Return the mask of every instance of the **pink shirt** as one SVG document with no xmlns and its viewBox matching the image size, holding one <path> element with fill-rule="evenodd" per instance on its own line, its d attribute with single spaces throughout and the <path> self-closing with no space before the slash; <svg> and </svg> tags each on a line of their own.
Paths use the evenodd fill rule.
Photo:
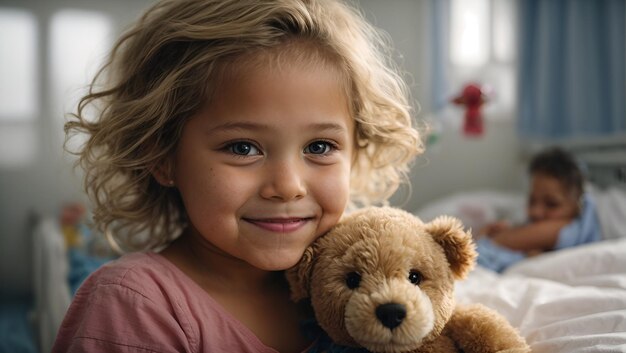
<svg viewBox="0 0 626 353">
<path fill-rule="evenodd" d="M 126 255 L 104 266 L 89 277 L 78 291 L 59 330 L 52 352 L 223 352 L 260 352 L 277 353 L 275 349 L 266 346 L 245 326 L 225 310 L 194 282 L 175 266 L 159 254 L 151 253 L 135 253 Z"/>
</svg>

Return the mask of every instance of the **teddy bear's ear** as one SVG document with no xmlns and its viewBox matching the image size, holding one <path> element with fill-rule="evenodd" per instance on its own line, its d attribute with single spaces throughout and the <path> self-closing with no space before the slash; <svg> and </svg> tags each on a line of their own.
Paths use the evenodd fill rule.
<svg viewBox="0 0 626 353">
<path fill-rule="evenodd" d="M 471 270 L 474 266 L 477 255 L 471 234 L 464 231 L 462 223 L 458 219 L 448 216 L 440 216 L 425 225 L 426 230 L 443 249 L 452 271 L 456 279 L 463 279 Z"/>
<path fill-rule="evenodd" d="M 310 279 L 314 262 L 315 246 L 311 245 L 306 249 L 299 262 L 293 267 L 285 271 L 285 274 L 291 290 L 291 299 L 296 302 L 309 297 Z"/>
</svg>

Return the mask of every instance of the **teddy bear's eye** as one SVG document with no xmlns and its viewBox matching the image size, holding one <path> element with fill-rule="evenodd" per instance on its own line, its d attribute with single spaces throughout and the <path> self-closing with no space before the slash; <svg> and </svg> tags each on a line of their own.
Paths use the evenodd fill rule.
<svg viewBox="0 0 626 353">
<path fill-rule="evenodd" d="M 359 273 L 355 272 L 351 272 L 347 274 L 346 279 L 346 284 L 350 289 L 354 289 L 358 287 L 359 287 L 361 280 L 361 276 Z"/>
<path fill-rule="evenodd" d="M 408 279 L 412 284 L 419 285 L 423 279 L 423 277 L 421 273 L 415 270 L 411 270 L 409 273 Z"/>
</svg>

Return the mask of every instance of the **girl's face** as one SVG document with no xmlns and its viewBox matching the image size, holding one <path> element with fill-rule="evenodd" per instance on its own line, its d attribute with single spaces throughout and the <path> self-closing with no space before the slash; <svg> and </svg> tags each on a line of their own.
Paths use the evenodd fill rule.
<svg viewBox="0 0 626 353">
<path fill-rule="evenodd" d="M 336 72 L 320 65 L 305 65 L 289 64 L 279 69 L 244 69 L 224 79 L 209 105 L 189 120 L 184 127 L 174 161 L 174 179 L 182 197 L 190 223 L 189 233 L 207 249 L 223 256 L 241 260 L 262 270 L 281 270 L 294 266 L 311 242 L 331 228 L 339 220 L 348 202 L 351 165 L 354 143 L 354 126 L 345 92 Z"/>
<path fill-rule="evenodd" d="M 528 215 L 531 222 L 536 222 L 545 220 L 568 219 L 572 219 L 576 217 L 579 211 L 578 200 L 572 191 L 567 189 L 557 178 L 540 173 L 534 173 L 532 177 L 531 191 L 528 202 Z"/>
</svg>

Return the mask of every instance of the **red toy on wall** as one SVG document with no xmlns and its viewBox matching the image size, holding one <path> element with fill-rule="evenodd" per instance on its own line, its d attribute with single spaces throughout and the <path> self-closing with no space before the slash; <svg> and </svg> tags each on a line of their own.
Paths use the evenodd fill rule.
<svg viewBox="0 0 626 353">
<path fill-rule="evenodd" d="M 463 130 L 466 135 L 475 136 L 479 136 L 483 134 L 484 130 L 484 125 L 480 107 L 487 101 L 486 96 L 479 85 L 471 83 L 465 86 L 461 94 L 458 96 L 452 99 L 452 102 L 458 105 L 462 105 L 466 107 Z"/>
</svg>

